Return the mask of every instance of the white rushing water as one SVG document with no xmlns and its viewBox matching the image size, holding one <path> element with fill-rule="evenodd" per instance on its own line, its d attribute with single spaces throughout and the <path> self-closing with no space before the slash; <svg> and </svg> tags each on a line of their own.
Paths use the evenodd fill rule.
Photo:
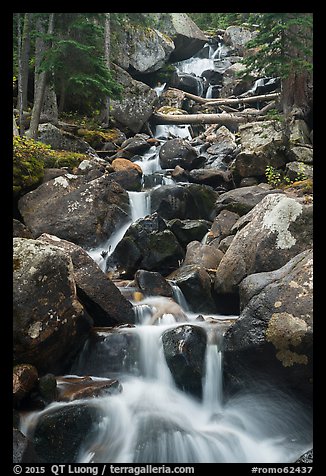
<svg viewBox="0 0 326 476">
<path fill-rule="evenodd" d="M 164 357 L 161 335 L 166 330 L 179 324 L 163 324 L 159 326 L 140 325 L 135 328 L 121 331 L 137 334 L 140 342 L 137 360 L 141 375 L 123 374 L 119 377 L 123 387 L 122 393 L 106 397 L 78 401 L 74 404 L 87 403 L 96 407 L 101 417 L 100 422 L 95 424 L 95 436 L 87 439 L 80 449 L 76 462 L 81 463 L 227 463 L 248 462 L 263 463 L 292 462 L 309 447 L 310 442 L 305 441 L 305 433 L 308 425 L 306 416 L 300 407 L 272 389 L 268 392 L 262 393 L 258 391 L 248 392 L 223 402 L 222 381 L 222 355 L 217 339 L 208 338 L 203 383 L 203 399 L 199 400 L 177 388 Z M 25 417 L 21 428 L 23 432 L 28 434 L 43 415 L 52 410 L 73 403 L 53 403 L 41 412 L 35 412 Z"/>
</svg>

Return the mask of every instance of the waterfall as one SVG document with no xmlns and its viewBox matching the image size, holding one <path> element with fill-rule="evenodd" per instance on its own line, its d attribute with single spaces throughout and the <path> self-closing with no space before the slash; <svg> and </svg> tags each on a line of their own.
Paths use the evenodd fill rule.
<svg viewBox="0 0 326 476">
<path fill-rule="evenodd" d="M 139 192 L 134 192 L 128 191 L 129 200 L 131 213 L 132 222 L 134 222 L 140 218 L 143 218 L 151 213 L 151 197 L 149 191 Z"/>
<path fill-rule="evenodd" d="M 190 312 L 190 309 L 185 297 L 183 293 L 178 285 L 172 281 L 171 280 L 170 284 L 172 288 L 173 292 L 173 296 L 174 300 L 178 303 L 185 312 Z"/>
<path fill-rule="evenodd" d="M 208 333 L 203 381 L 203 400 L 198 400 L 177 388 L 165 360 L 161 336 L 166 330 L 174 328 L 180 324 L 154 326 L 138 325 L 134 328 L 119 330 L 138 337 L 140 342 L 136 368 L 140 369 L 140 374 L 126 374 L 122 362 L 120 379 L 123 387 L 122 393 L 89 400 L 85 399 L 69 403 L 53 403 L 43 410 L 30 413 L 22 418 L 21 430 L 28 435 L 32 433 L 39 418 L 54 409 L 74 404 L 91 404 L 102 417 L 98 423 L 94 422 L 92 437 L 85 440 L 79 451 L 76 463 L 234 463 L 240 462 L 265 463 L 291 462 L 308 448 L 310 439 L 305 411 L 295 403 L 274 392 L 272 388 L 263 395 L 259 392 L 245 393 L 224 402 L 222 398 L 222 363 L 218 340 L 222 338 L 217 329 L 211 336 L 211 328 L 204 327 Z M 96 349 L 84 360 L 89 366 L 91 356 L 97 356 Z M 77 375 L 83 375 L 85 369 L 76 367 Z M 101 349 L 103 362 L 105 361 L 105 347 Z"/>
</svg>

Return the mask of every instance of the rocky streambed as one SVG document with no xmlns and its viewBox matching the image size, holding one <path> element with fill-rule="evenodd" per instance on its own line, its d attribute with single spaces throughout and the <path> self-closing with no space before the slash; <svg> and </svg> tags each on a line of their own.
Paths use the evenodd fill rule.
<svg viewBox="0 0 326 476">
<path fill-rule="evenodd" d="M 142 131 L 146 116 L 138 130 L 115 129 L 114 140 L 92 145 L 77 135 L 48 123 L 41 126 L 40 138 L 56 149 L 81 147 L 88 157 L 73 169 L 47 169 L 43 183 L 18 199 L 19 216 L 14 221 L 14 437 L 17 461 L 38 462 L 293 462 L 312 447 L 311 411 L 312 377 L 312 149 L 308 125 L 300 118 L 284 129 L 278 120 L 259 121 L 237 126 L 164 126 L 149 122 L 147 132 Z M 242 51 L 218 38 L 199 45 L 198 52 L 181 66 L 183 58 L 176 58 L 178 69 L 173 85 L 193 95 L 240 94 L 258 87 L 255 81 L 242 85 L 231 71 Z M 181 109 L 193 112 L 201 106 L 171 88 L 157 94 L 151 87 L 157 108 L 167 107 L 172 114 Z M 272 167 L 290 178 L 290 186 L 279 188 L 265 177 L 266 167 Z M 212 66 L 211 74 L 197 70 L 202 59 Z M 148 325 L 154 314 L 157 319 L 155 325 Z"/>
</svg>

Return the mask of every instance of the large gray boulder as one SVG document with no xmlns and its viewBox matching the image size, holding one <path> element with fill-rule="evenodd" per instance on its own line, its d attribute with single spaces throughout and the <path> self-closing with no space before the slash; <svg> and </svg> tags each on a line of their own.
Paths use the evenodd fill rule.
<svg viewBox="0 0 326 476">
<path fill-rule="evenodd" d="M 36 237 L 43 233 L 48 233 L 70 241 L 84 247 L 92 248 L 105 241 L 122 221 L 126 219 L 129 208 L 129 201 L 127 192 L 109 176 L 105 175 L 85 183 L 85 177 L 68 174 L 58 177 L 41 185 L 36 189 L 23 196 L 19 201 L 18 206 L 25 223 Z"/>
<path fill-rule="evenodd" d="M 304 200 L 291 198 L 283 194 L 272 194 L 266 196 L 261 202 L 246 215 L 241 218 L 234 226 L 238 230 L 227 251 L 222 259 L 218 268 L 215 280 L 215 291 L 219 294 L 237 293 L 238 286 L 242 279 L 251 274 L 259 272 L 274 270 L 282 266 L 293 257 L 299 253 L 308 249 L 312 246 L 312 205 L 305 205 Z"/>
<path fill-rule="evenodd" d="M 288 160 L 287 153 L 288 138 L 284 127 L 280 122 L 272 121 L 253 122 L 239 126 L 239 130 L 241 149 L 240 153 L 236 157 L 234 164 L 235 173 L 242 177 L 263 176 L 267 166 L 271 166 L 277 168 L 284 166 Z"/>
<path fill-rule="evenodd" d="M 131 66 L 134 70 L 140 73 L 150 73 L 159 70 L 168 60 L 175 47 L 172 39 L 155 29 L 148 28 L 144 29 L 138 29 L 132 32 L 129 38 L 129 67 Z"/>
<path fill-rule="evenodd" d="M 313 302 L 312 285 L 313 257 L 311 249 L 297 255 L 280 268 L 274 271 L 252 274 L 243 280 L 240 285 L 240 296 L 242 311 L 234 326 L 227 331 L 224 341 L 224 353 L 225 373 L 228 383 L 246 384 L 246 378 L 263 378 L 263 374 L 270 382 L 274 380 L 306 397 L 311 398 L 312 388 L 312 356 L 313 337 L 312 330 Z"/>
<path fill-rule="evenodd" d="M 150 117 L 158 100 L 158 96 L 154 90 L 144 83 L 133 79 L 128 73 L 118 66 L 114 66 L 117 76 L 117 80 L 124 88 L 121 100 L 111 100 L 111 116 L 120 124 L 128 128 L 132 133 L 138 133 L 142 128 L 145 123 Z"/>
<path fill-rule="evenodd" d="M 157 13 L 156 15 L 159 21 L 159 30 L 170 36 L 174 42 L 175 48 L 170 57 L 170 61 L 180 61 L 191 57 L 201 49 L 208 40 L 208 39 L 205 35 L 190 18 L 186 13 Z"/>
<path fill-rule="evenodd" d="M 35 240 L 20 238 L 14 238 L 13 273 L 13 338 L 14 362 L 32 364 L 42 373 L 58 371 L 62 372 L 70 360 L 83 344 L 92 325 L 92 320 L 77 298 L 72 262 L 69 256 L 57 247 Z"/>
<path fill-rule="evenodd" d="M 224 35 L 224 40 L 225 44 L 231 46 L 235 53 L 242 55 L 244 54 L 246 44 L 257 35 L 257 31 L 252 31 L 242 26 L 230 26 L 225 29 Z"/>
<path fill-rule="evenodd" d="M 55 246 L 65 252 L 71 257 L 74 268 L 73 274 L 76 284 L 78 297 L 93 319 L 95 326 L 115 326 L 121 324 L 128 324 L 134 323 L 134 315 L 132 305 L 121 293 L 115 285 L 101 270 L 89 255 L 82 248 L 75 244 L 48 234 L 43 234 L 37 239 L 43 242 Z"/>
</svg>

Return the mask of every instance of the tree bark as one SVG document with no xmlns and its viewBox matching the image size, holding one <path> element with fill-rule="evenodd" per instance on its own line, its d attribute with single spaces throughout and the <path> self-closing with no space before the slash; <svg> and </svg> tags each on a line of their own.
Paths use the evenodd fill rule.
<svg viewBox="0 0 326 476">
<path fill-rule="evenodd" d="M 19 132 L 16 121 L 14 113 L 13 114 L 13 136 L 19 136 Z"/>
<path fill-rule="evenodd" d="M 19 94 L 17 108 L 22 111 L 27 109 L 27 93 L 28 81 L 29 63 L 30 41 L 30 23 L 31 13 L 25 13 L 23 23 L 23 29 L 21 37 L 20 60 L 20 68 L 21 94 Z"/>
<path fill-rule="evenodd" d="M 34 98 L 34 102 L 31 119 L 30 128 L 27 135 L 35 140 L 37 137 L 39 122 L 44 99 L 44 95 L 46 84 L 46 72 L 44 71 L 40 72 L 39 69 L 43 58 L 46 51 L 46 45 L 43 38 L 39 37 L 36 42 L 35 50 L 35 77 Z M 52 36 L 54 25 L 54 13 L 50 13 L 49 17 L 47 34 Z M 39 20 L 37 26 L 38 31 L 44 32 L 45 30 L 44 25 L 42 20 Z"/>
<path fill-rule="evenodd" d="M 106 66 L 109 71 L 110 69 L 111 44 L 110 40 L 111 32 L 110 17 L 110 13 L 105 13 L 105 22 L 104 45 L 104 53 Z M 105 100 L 104 115 L 104 121 L 103 121 L 105 125 L 109 126 L 110 116 L 110 98 L 108 95 Z"/>
</svg>

